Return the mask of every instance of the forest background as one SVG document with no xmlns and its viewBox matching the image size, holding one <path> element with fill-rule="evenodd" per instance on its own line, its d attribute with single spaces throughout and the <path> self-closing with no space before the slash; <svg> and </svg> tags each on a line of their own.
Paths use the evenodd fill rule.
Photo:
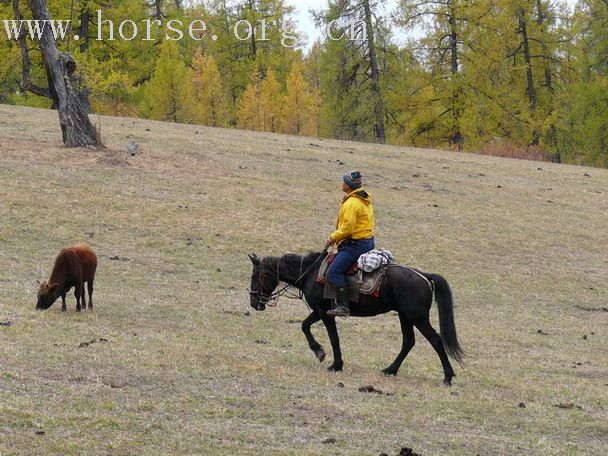
<svg viewBox="0 0 608 456">
<path fill-rule="evenodd" d="M 80 86 L 87 93 L 92 113 L 329 138 L 459 150 L 608 167 L 608 0 L 549 1 L 545 0 L 402 0 L 393 4 L 363 0 L 331 0 L 310 15 L 319 31 L 330 28 L 333 38 L 319 32 L 315 42 L 307 44 L 295 21 L 294 7 L 281 0 L 217 0 L 197 1 L 169 0 L 48 0 L 52 19 L 71 19 L 71 31 L 57 45 L 75 58 Z M 36 43 L 24 34 L 20 40 L 8 40 L 3 20 L 32 18 L 26 0 L 0 0 L 0 103 L 52 107 L 42 57 Z M 184 33 L 182 40 L 158 25 L 152 29 L 152 39 L 110 40 L 107 29 L 98 30 L 98 12 L 117 25 L 127 19 L 140 24 L 147 19 L 188 23 L 202 19 L 216 39 Z M 302 42 L 296 46 L 285 45 L 285 29 Z M 252 25 L 252 33 L 234 33 L 243 20 Z M 263 34 L 260 25 L 271 24 Z"/>
</svg>

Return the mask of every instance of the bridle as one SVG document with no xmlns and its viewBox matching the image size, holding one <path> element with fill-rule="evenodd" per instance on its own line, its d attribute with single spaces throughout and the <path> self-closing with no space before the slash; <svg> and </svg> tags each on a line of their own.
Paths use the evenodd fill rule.
<svg viewBox="0 0 608 456">
<path fill-rule="evenodd" d="M 262 265 L 264 258 L 260 259 L 259 267 L 258 286 L 256 290 L 250 290 L 249 293 L 252 296 L 257 296 L 258 302 L 264 306 L 275 307 L 278 303 L 279 298 L 289 293 L 290 288 L 296 286 L 312 269 L 324 256 L 322 252 L 313 263 L 304 270 L 303 271 L 304 256 L 302 256 L 300 260 L 299 277 L 291 284 L 287 284 L 280 289 L 269 293 L 265 293 L 264 281 L 266 277 Z M 276 268 L 276 279 L 277 285 L 280 281 L 280 264 L 281 258 L 278 258 Z M 292 293 L 290 296 L 291 297 L 303 300 L 304 292 L 300 289 L 297 295 Z"/>
</svg>

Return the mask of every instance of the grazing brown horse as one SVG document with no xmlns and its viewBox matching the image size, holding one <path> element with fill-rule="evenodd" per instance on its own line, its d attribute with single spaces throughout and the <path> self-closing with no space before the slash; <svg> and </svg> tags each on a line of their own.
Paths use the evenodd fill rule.
<svg viewBox="0 0 608 456">
<path fill-rule="evenodd" d="M 39 283 L 38 298 L 36 310 L 47 310 L 61 295 L 62 301 L 62 311 L 66 311 L 66 294 L 73 286 L 76 299 L 76 311 L 86 310 L 86 300 L 84 287 L 85 281 L 88 285 L 89 303 L 89 309 L 93 308 L 92 296 L 93 292 L 93 285 L 97 264 L 97 258 L 91 247 L 82 242 L 71 247 L 61 250 L 56 259 L 48 282 Z"/>
</svg>

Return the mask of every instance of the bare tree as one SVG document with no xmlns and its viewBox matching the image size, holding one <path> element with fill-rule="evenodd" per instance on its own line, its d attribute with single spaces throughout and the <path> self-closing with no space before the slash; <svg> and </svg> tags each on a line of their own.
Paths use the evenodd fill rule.
<svg viewBox="0 0 608 456">
<path fill-rule="evenodd" d="M 88 116 L 88 102 L 86 94 L 80 87 L 74 76 L 76 68 L 76 62 L 70 55 L 59 51 L 50 27 L 44 27 L 41 36 L 39 46 L 42 54 L 44 66 L 47 76 L 50 95 L 58 111 L 64 144 L 69 147 L 99 146 L 99 139 L 97 133 Z M 45 0 L 27 0 L 35 20 L 44 21 L 50 21 L 50 16 Z"/>
</svg>

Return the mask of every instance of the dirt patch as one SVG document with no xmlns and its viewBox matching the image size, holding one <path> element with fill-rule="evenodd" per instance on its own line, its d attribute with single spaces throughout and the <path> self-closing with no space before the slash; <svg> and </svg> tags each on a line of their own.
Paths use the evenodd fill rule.
<svg viewBox="0 0 608 456">
<path fill-rule="evenodd" d="M 587 307 L 579 305 L 576 305 L 575 307 L 581 310 L 588 312 L 608 312 L 608 307 L 603 307 L 595 308 Z"/>
<path fill-rule="evenodd" d="M 411 448 L 407 447 L 402 447 L 397 455 L 398 456 L 422 456 L 418 453 L 414 452 Z M 386 453 L 382 453 L 378 456 L 390 456 Z"/>
<path fill-rule="evenodd" d="M 568 409 L 572 410 L 574 409 L 578 410 L 582 410 L 582 407 L 579 405 L 572 403 L 559 403 L 553 406 L 556 408 L 564 409 Z"/>
<path fill-rule="evenodd" d="M 85 342 L 81 342 L 79 345 L 79 348 L 85 348 L 93 344 L 100 343 L 107 343 L 110 341 L 109 340 L 104 338 L 101 338 L 97 339 L 93 339 L 89 341 Z"/>
<path fill-rule="evenodd" d="M 371 385 L 365 385 L 367 386 L 363 386 L 358 389 L 359 392 L 370 393 L 391 396 L 395 394 L 393 393 L 388 393 L 378 389 Z"/>
</svg>

